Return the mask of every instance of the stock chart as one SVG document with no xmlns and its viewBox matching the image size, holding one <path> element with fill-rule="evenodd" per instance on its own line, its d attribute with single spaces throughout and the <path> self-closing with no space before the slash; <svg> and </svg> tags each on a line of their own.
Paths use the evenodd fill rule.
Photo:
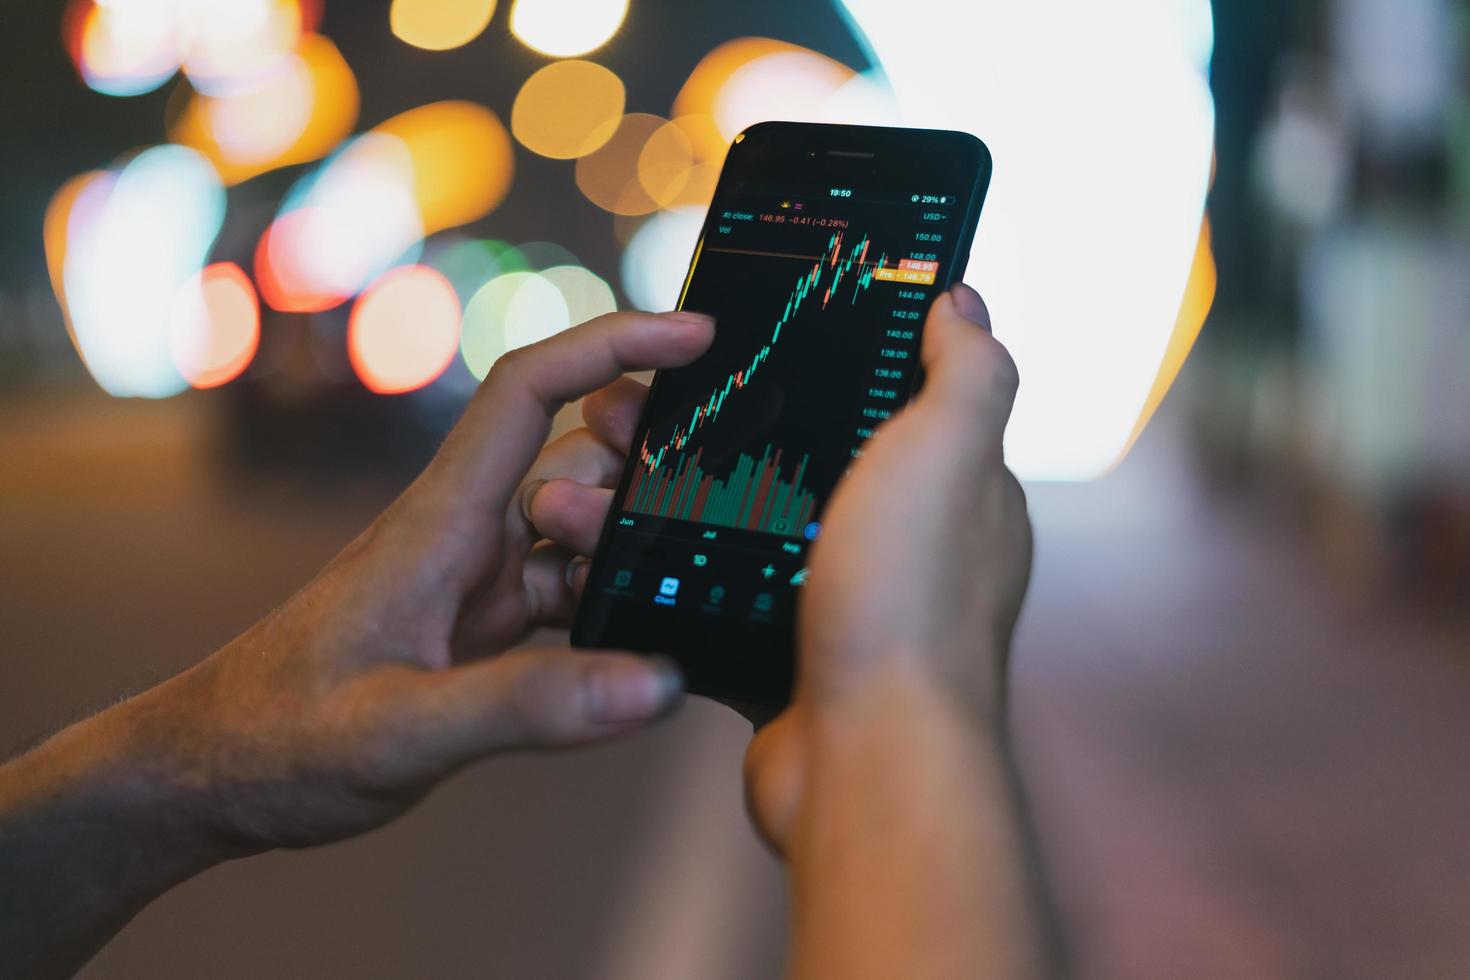
<svg viewBox="0 0 1470 980">
<path fill-rule="evenodd" d="M 919 321 L 939 268 L 938 250 L 951 217 L 943 195 L 878 201 L 831 195 L 825 200 L 815 195 L 749 195 L 721 210 L 712 234 L 701 244 L 684 306 L 716 315 L 717 339 L 711 350 L 691 368 L 665 376 L 655 391 L 637 453 L 638 465 L 620 500 L 623 512 L 808 539 L 821 504 L 877 424 L 889 417 L 907 395 L 918 360 Z M 860 209 L 868 227 L 857 232 L 854 211 Z"/>
</svg>

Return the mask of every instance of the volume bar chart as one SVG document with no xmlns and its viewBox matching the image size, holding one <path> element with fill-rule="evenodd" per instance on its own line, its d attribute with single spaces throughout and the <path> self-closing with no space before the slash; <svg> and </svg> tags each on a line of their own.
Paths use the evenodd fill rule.
<svg viewBox="0 0 1470 980">
<path fill-rule="evenodd" d="M 702 449 L 691 455 L 680 454 L 660 468 L 640 467 L 629 487 L 622 507 L 625 511 L 727 527 L 753 530 L 799 538 L 817 508 L 814 496 L 802 487 L 810 457 L 803 456 L 788 481 L 781 478 L 781 450 L 768 446 L 759 460 L 741 453 L 733 471 L 723 480 L 707 474 L 701 465 Z"/>
</svg>

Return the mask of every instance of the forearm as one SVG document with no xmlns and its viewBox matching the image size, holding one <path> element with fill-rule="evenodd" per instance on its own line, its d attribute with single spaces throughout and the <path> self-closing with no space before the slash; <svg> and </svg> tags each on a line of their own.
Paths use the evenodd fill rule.
<svg viewBox="0 0 1470 980">
<path fill-rule="evenodd" d="M 63 731 L 39 747 L 0 768 L 0 976 L 24 978 L 68 977 L 77 971 L 141 909 L 164 892 L 212 864 L 217 858 L 199 829 L 202 804 L 161 760 L 149 759 L 135 735 L 135 706 L 128 702 Z"/>
<path fill-rule="evenodd" d="M 1040 906 L 1026 861 L 1025 836 L 1000 740 L 992 725 L 945 692 L 908 677 L 898 676 L 808 717 L 806 778 L 789 845 L 796 903 L 795 978 L 851 978 L 1032 977 L 1044 974 Z"/>
</svg>

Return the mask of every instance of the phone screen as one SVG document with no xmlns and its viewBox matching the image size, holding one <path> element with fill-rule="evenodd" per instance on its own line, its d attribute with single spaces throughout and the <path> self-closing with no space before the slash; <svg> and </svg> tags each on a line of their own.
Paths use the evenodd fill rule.
<svg viewBox="0 0 1470 980">
<path fill-rule="evenodd" d="M 739 137 L 727 160 L 678 305 L 716 317 L 716 339 L 695 364 L 657 374 L 589 578 L 573 637 L 576 644 L 666 653 L 680 661 L 692 691 L 732 699 L 779 703 L 790 691 L 795 600 L 808 579 L 807 551 L 820 536 L 823 506 L 878 426 L 900 409 L 917 385 L 922 324 L 930 303 L 962 273 L 990 170 L 988 153 L 975 138 L 958 133 L 764 123 Z"/>
</svg>

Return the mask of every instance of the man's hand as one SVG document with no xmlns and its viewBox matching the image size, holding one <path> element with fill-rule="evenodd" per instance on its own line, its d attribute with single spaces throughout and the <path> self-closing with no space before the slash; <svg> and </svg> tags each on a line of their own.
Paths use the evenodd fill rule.
<svg viewBox="0 0 1470 980">
<path fill-rule="evenodd" d="M 802 977 L 1026 976 L 1040 970 L 1034 907 L 1018 816 L 1000 739 L 1004 663 L 1030 574 L 1031 534 L 1023 492 L 1003 463 L 1002 440 L 1018 384 L 1014 363 L 990 332 L 989 316 L 978 294 L 961 285 L 937 300 L 926 324 L 923 351 L 927 379 L 915 402 L 877 432 L 831 499 L 811 559 L 811 578 L 798 607 L 798 684 L 791 707 L 758 735 L 747 757 L 748 800 L 759 830 L 792 864 L 797 907 L 795 973 Z"/>
<path fill-rule="evenodd" d="M 672 665 L 627 654 L 584 654 L 565 649 L 522 650 L 496 657 L 536 627 L 566 625 L 574 609 L 573 559 L 592 547 L 628 450 L 645 390 L 624 373 L 685 364 L 713 340 L 712 321 L 697 314 L 613 314 L 501 358 L 429 468 L 392 507 L 298 594 L 226 648 L 172 680 L 69 729 L 0 770 L 0 973 L 23 976 L 68 974 L 152 897 L 211 863 L 272 848 L 328 842 L 375 827 L 409 808 L 442 778 L 472 760 L 495 751 L 573 745 L 628 732 L 666 713 L 680 697 L 681 681 Z M 542 448 L 558 409 L 591 392 L 583 408 L 587 425 Z"/>
<path fill-rule="evenodd" d="M 426 472 L 382 517 L 297 596 L 225 650 L 129 707 L 139 718 L 136 735 L 154 758 L 176 754 L 195 781 L 219 789 L 220 804 L 210 818 L 217 833 L 244 851 L 317 843 L 370 828 L 399 813 L 449 772 L 492 751 L 577 744 L 629 731 L 666 712 L 679 695 L 680 679 L 672 666 L 636 656 L 575 653 L 568 649 L 526 650 L 494 657 L 535 627 L 567 625 L 574 610 L 569 542 L 587 548 L 586 526 L 598 527 L 628 451 L 644 390 L 623 373 L 685 363 L 703 351 L 713 336 L 710 320 L 694 315 L 615 314 L 501 358 Z M 586 404 L 587 425 L 542 448 L 554 415 L 564 404 L 601 388 Z"/>
</svg>

